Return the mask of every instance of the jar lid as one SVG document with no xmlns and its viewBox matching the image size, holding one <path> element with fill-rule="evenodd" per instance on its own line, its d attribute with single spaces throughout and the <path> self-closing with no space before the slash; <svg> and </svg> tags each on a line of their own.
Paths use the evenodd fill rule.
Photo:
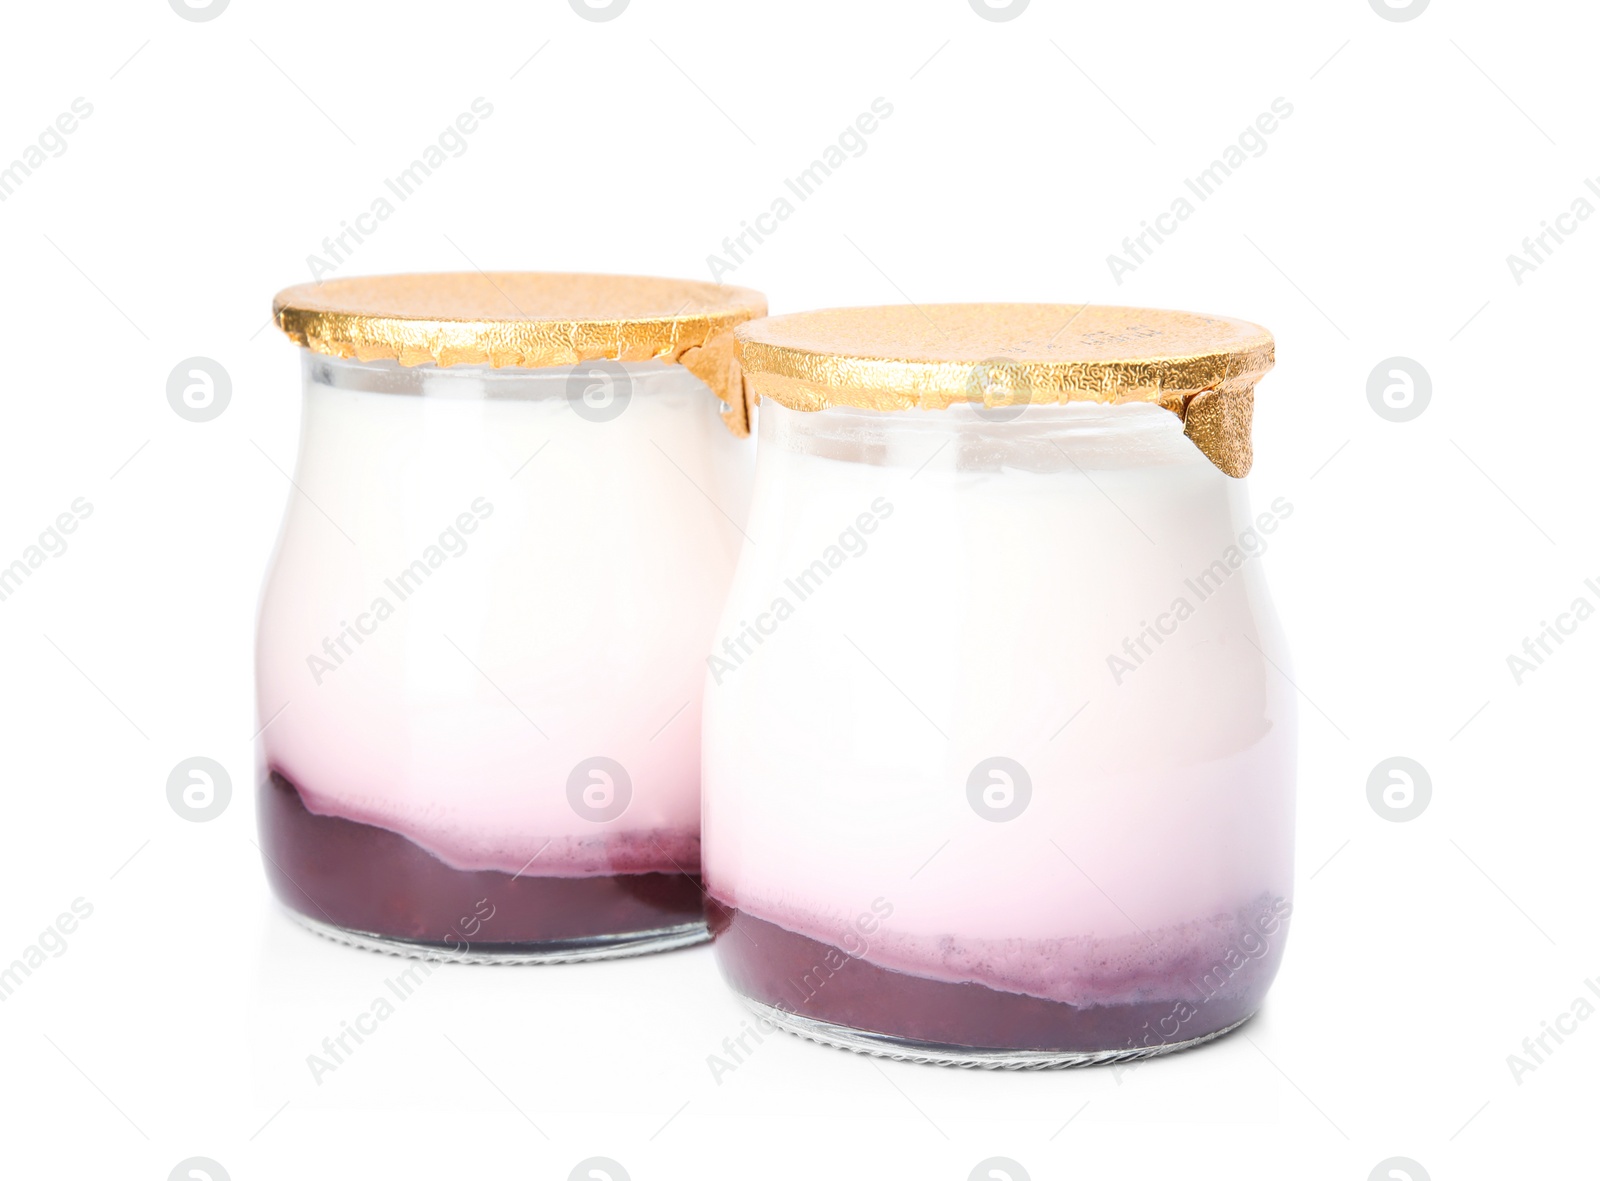
<svg viewBox="0 0 1600 1181">
<path fill-rule="evenodd" d="M 1183 420 L 1185 433 L 1222 472 L 1240 478 L 1250 470 L 1254 385 L 1274 364 L 1274 341 L 1267 329 L 1238 319 L 1172 311 L 1086 305 L 1016 304 L 946 304 L 833 309 L 765 318 L 736 329 L 745 380 L 756 394 L 793 409 L 815 411 L 838 405 L 885 411 L 943 409 L 955 403 L 977 403 L 989 407 L 1092 401 L 1102 403 L 1149 402 L 1170 410 Z"/>
<path fill-rule="evenodd" d="M 316 352 L 365 361 L 388 359 L 407 366 L 473 364 L 534 368 L 569 366 L 596 359 L 682 363 L 704 381 L 730 408 L 723 416 L 735 433 L 748 434 L 749 413 L 731 329 L 766 312 L 765 298 L 756 291 L 706 282 L 649 277 L 552 273 L 466 272 L 341 278 L 287 288 L 273 299 L 274 322 L 295 342 Z"/>
</svg>

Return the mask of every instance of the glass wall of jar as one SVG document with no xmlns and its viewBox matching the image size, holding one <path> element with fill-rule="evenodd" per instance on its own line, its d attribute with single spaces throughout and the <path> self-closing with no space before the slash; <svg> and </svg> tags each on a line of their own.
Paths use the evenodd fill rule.
<svg viewBox="0 0 1600 1181">
<path fill-rule="evenodd" d="M 1287 498 L 1253 506 L 1241 474 L 1249 465 L 1252 386 L 1272 363 L 1271 336 L 1241 321 L 1114 308 L 967 306 L 852 310 L 770 318 L 739 329 L 745 374 L 761 399 L 757 469 L 746 544 L 714 645 L 707 684 L 704 763 L 705 868 L 719 963 L 728 981 L 766 1021 L 823 1042 L 900 1057 L 962 1065 L 1047 1066 L 1134 1059 L 1192 1045 L 1235 1028 L 1259 1007 L 1281 957 L 1291 900 L 1296 706 L 1260 559 L 1295 510 Z"/>
<path fill-rule="evenodd" d="M 290 914 L 315 930 L 355 944 L 428 957 L 533 961 L 604 957 L 665 949 L 705 939 L 699 860 L 700 714 L 704 656 L 737 554 L 749 476 L 748 412 L 739 382 L 730 328 L 765 309 L 755 293 L 697 283 L 593 276 L 473 275 L 384 276 L 292 289 L 277 297 L 277 322 L 305 349 L 301 436 L 288 507 L 260 606 L 257 658 L 261 772 L 257 807 L 267 878 Z"/>
</svg>

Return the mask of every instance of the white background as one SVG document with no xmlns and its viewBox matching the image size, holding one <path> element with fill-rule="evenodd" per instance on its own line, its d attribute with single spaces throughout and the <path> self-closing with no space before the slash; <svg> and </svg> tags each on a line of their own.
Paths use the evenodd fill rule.
<svg viewBox="0 0 1600 1181">
<path fill-rule="evenodd" d="M 8 788 L 0 851 L 0 964 L 20 955 L 78 897 L 94 912 L 0 1007 L 9 1173 L 164 1178 L 183 1157 L 214 1157 L 233 1178 L 478 1175 L 564 1178 L 580 1159 L 603 1154 L 644 1178 L 882 1176 L 965 1179 L 980 1158 L 1011 1157 L 1032 1175 L 1366 1178 L 1382 1159 L 1406 1155 L 1434 1178 L 1572 1175 L 1591 1156 L 1600 1020 L 1589 1020 L 1519 1083 L 1506 1061 L 1596 979 L 1594 714 L 1600 622 L 1588 622 L 1519 686 L 1505 658 L 1600 576 L 1590 485 L 1600 412 L 1593 345 L 1600 218 L 1586 222 L 1518 285 L 1505 260 L 1600 177 L 1590 6 L 1438 0 L 1413 21 L 1385 21 L 1364 1 L 1114 4 L 1035 0 L 1016 20 L 982 20 L 964 0 L 638 1 L 609 23 L 580 19 L 564 0 L 352 3 L 235 0 L 213 21 L 184 21 L 164 1 L 11 6 L 0 83 L 0 167 L 82 96 L 94 111 L 0 206 L 6 428 L 0 432 L 0 564 L 11 562 L 79 496 L 94 512 L 0 609 L 0 713 Z M 880 95 L 895 113 L 729 280 L 768 292 L 774 312 L 855 303 L 992 299 L 1119 302 L 1237 314 L 1276 332 L 1279 363 L 1259 390 L 1253 496 L 1296 506 L 1264 560 L 1295 656 L 1303 716 L 1296 919 L 1284 967 L 1265 1011 L 1238 1036 L 1123 1073 L 979 1074 L 880 1062 L 773 1036 L 719 1084 L 705 1061 L 744 1021 L 706 950 L 561 969 L 444 969 L 320 1086 L 304 1060 L 402 964 L 314 939 L 275 913 L 252 842 L 252 615 L 295 458 L 297 353 L 267 322 L 272 293 L 309 277 L 307 260 L 479 95 L 493 117 L 337 270 L 570 269 L 708 277 L 707 258 Z M 1106 260 L 1281 95 L 1294 114 L 1149 260 L 1117 285 Z M 1368 772 L 1394 754 L 1420 760 L 1433 779 L 1431 806 L 1407 824 L 1383 820 L 1366 801 Z M 235 798 L 216 821 L 188 823 L 166 803 L 167 772 L 196 754 L 225 764 Z M 1387 422 L 1367 402 L 1368 373 L 1394 354 L 1414 358 L 1432 375 L 1432 402 L 1413 422 Z M 201 354 L 232 375 L 232 402 L 214 422 L 185 422 L 166 403 L 168 372 Z"/>
</svg>

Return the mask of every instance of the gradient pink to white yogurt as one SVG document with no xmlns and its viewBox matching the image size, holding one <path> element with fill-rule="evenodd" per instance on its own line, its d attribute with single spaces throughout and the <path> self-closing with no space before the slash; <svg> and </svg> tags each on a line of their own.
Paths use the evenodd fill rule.
<svg viewBox="0 0 1600 1181">
<path fill-rule="evenodd" d="M 726 432 L 710 391 L 679 366 L 633 366 L 632 401 L 612 422 L 587 422 L 572 411 L 559 370 L 539 375 L 545 397 L 513 400 L 493 374 L 471 368 L 427 371 L 427 395 L 369 392 L 308 382 L 296 482 L 263 598 L 257 661 L 263 756 L 298 787 L 310 810 L 400 832 L 453 867 L 561 876 L 694 868 L 698 849 L 700 704 L 706 650 L 737 552 L 737 519 L 748 485 L 749 445 Z M 567 779 L 575 765 L 596 755 L 617 760 L 632 778 L 632 801 L 622 816 L 602 824 L 581 816 L 568 804 Z M 307 661 L 348 625 L 371 632 L 319 680 Z M 404 599 L 388 583 L 432 547 L 455 551 Z M 371 607 L 380 597 L 395 609 L 380 623 Z M 332 361 L 336 374 L 363 368 Z M 331 363 L 308 355 L 308 369 Z"/>
<path fill-rule="evenodd" d="M 1083 429 L 1025 457 L 953 426 L 953 419 L 912 411 L 896 417 L 913 420 L 867 447 L 882 463 L 847 462 L 849 425 L 812 455 L 793 442 L 824 419 L 766 405 L 747 545 L 717 637 L 736 636 L 764 613 L 772 634 L 707 683 L 704 836 L 706 886 L 716 898 L 791 930 L 855 950 L 864 940 L 842 934 L 880 898 L 894 909 L 862 954 L 881 966 L 1073 1002 L 1142 1000 L 1176 971 L 1201 970 L 1239 937 L 1245 923 L 1291 897 L 1295 692 L 1265 656 L 1288 668 L 1257 557 L 1244 562 L 1118 685 L 1105 659 L 1188 590 L 1183 584 L 1227 552 L 1263 513 L 1277 531 L 1293 529 L 1292 504 L 1250 506 L 1246 485 L 1222 475 L 1182 437 L 1179 419 L 1156 407 L 1050 408 Z M 1014 758 L 1028 770 L 1034 793 L 1024 813 L 1004 823 L 980 818 L 965 793 L 973 766 L 992 755 Z M 877 501 L 893 507 L 830 576 L 802 602 L 787 583 L 839 541 Z M 786 598 L 793 613 L 776 623 L 772 606 Z"/>
</svg>

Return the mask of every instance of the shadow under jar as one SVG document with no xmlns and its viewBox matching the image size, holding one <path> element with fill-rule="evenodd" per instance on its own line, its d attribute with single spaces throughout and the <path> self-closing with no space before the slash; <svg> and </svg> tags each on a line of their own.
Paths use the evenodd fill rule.
<svg viewBox="0 0 1600 1181">
<path fill-rule="evenodd" d="M 1252 507 L 1245 487 L 1253 388 L 1274 357 L 1266 330 L 1234 320 L 1122 308 L 962 305 L 824 312 L 769 318 L 738 330 L 745 375 L 762 402 L 749 533 L 714 647 L 704 712 L 704 863 L 717 957 L 726 978 L 765 1022 L 835 1046 L 941 1064 L 1019 1068 L 1125 1061 L 1191 1046 L 1231 1030 L 1256 1012 L 1280 962 L 1290 910 L 1297 710 L 1259 559 L 1294 509 L 1284 498 Z"/>
<path fill-rule="evenodd" d="M 705 654 L 737 553 L 749 474 L 748 406 L 739 385 L 731 327 L 765 310 L 758 294 L 700 283 L 574 275 L 402 275 L 327 282 L 280 293 L 274 314 L 304 352 L 302 428 L 290 499 L 260 605 L 256 668 L 260 719 L 258 815 L 267 878 L 290 914 L 318 932 L 364 947 L 432 958 L 522 963 L 597 958 L 663 950 L 706 939 L 699 865 L 700 710 Z"/>
</svg>

